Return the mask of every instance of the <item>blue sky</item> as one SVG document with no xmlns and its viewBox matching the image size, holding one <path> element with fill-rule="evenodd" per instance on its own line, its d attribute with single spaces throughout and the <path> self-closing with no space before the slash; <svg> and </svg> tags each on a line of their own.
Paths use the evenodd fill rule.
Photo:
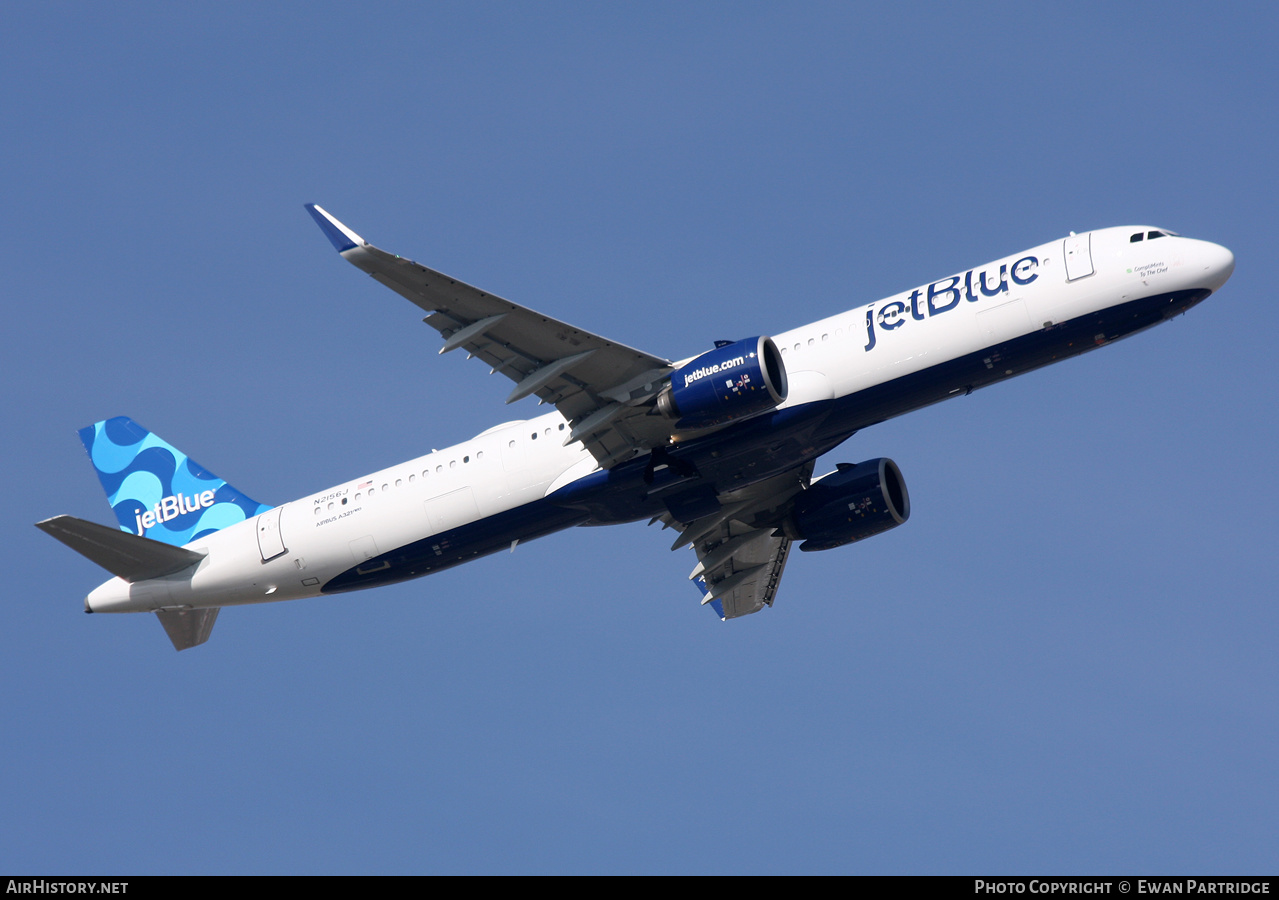
<svg viewBox="0 0 1279 900">
<path fill-rule="evenodd" d="M 0 42 L 7 351 L 1 355 L 12 487 L 4 554 L 9 587 L 0 610 L 0 870 L 35 873 L 334 873 L 1273 872 L 1279 833 L 1275 389 L 1265 264 L 1273 258 L 1277 113 L 1276 14 L 1265 4 L 902 5 L 814 4 L 217 4 L 64 4 L 12 6 Z M 694 559 L 642 525 L 566 532 L 421 581 L 348 596 L 225 611 L 208 645 L 176 655 L 153 617 L 80 614 L 102 572 L 30 526 L 58 512 L 111 521 L 75 429 L 109 415 L 131 415 L 255 498 L 277 503 L 451 443 L 537 407 L 501 404 L 510 386 L 438 347 L 415 308 L 340 261 L 301 207 L 318 201 L 373 242 L 579 326 L 675 359 L 724 339 L 779 331 L 1066 234 L 1115 224 L 1149 223 L 1230 246 L 1239 266 L 1223 291 L 1185 317 L 1115 346 L 862 432 L 822 463 L 892 456 L 911 487 L 909 524 L 858 546 L 792 557 L 774 609 L 720 624 L 685 579 Z"/>
</svg>

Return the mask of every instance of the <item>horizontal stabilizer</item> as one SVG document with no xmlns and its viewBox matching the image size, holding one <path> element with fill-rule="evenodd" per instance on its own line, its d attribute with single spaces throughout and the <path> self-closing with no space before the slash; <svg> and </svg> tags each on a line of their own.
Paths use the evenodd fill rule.
<svg viewBox="0 0 1279 900">
<path fill-rule="evenodd" d="M 112 573 L 130 583 L 170 575 L 197 563 L 205 556 L 200 553 L 67 515 L 61 515 L 36 523 L 37 527 Z"/>
<path fill-rule="evenodd" d="M 159 611 L 156 614 L 174 646 L 176 651 L 180 651 L 203 643 L 208 640 L 221 608 L 208 608 L 206 609 Z"/>
</svg>

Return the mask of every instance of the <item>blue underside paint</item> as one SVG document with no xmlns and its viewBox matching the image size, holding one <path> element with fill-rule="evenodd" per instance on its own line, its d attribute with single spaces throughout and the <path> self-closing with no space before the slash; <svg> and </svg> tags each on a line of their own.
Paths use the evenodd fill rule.
<svg viewBox="0 0 1279 900">
<path fill-rule="evenodd" d="M 1211 292 L 1206 289 L 1180 292 L 1134 301 L 1035 332 L 838 399 L 794 407 L 766 414 L 666 451 L 672 461 L 695 470 L 698 476 L 689 483 L 687 496 L 665 492 L 654 496 L 651 471 L 646 481 L 647 458 L 636 459 L 572 483 L 547 498 L 401 547 L 351 568 L 322 587 L 327 594 L 413 579 L 508 547 L 513 540 L 525 541 L 580 524 L 613 524 L 634 521 L 680 508 L 699 509 L 698 495 L 704 495 L 708 486 L 717 492 L 744 487 L 806 463 L 835 448 L 858 430 L 913 410 L 1085 352 L 1153 326 L 1183 312 L 1206 298 Z"/>
<path fill-rule="evenodd" d="M 368 560 L 329 581 L 321 589 L 326 593 L 344 592 L 411 579 L 438 571 L 508 548 L 514 540 L 526 541 L 583 523 L 589 516 L 581 510 L 563 507 L 541 500 L 411 543 Z"/>
</svg>

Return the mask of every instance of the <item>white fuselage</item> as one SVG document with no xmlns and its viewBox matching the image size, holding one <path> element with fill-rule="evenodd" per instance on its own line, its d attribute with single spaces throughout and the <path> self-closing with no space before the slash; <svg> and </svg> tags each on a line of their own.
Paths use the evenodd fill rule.
<svg viewBox="0 0 1279 900">
<path fill-rule="evenodd" d="M 368 562 L 371 567 L 388 551 L 535 503 L 598 469 L 595 459 L 577 442 L 563 444 L 569 426 L 557 411 L 533 419 L 506 423 L 459 444 L 301 498 L 187 544 L 206 557 L 193 569 L 163 578 L 130 584 L 116 577 L 89 594 L 85 607 L 94 613 L 216 607 L 318 596 L 329 581 Z M 1233 256 L 1219 245 L 1175 236 L 1132 242 L 1132 235 L 1155 229 L 1132 227 L 1106 229 L 1055 241 L 772 337 L 784 355 L 790 393 L 781 409 L 839 400 L 1002 344 L 1144 298 L 1217 289 L 1233 271 Z M 1082 348 L 1062 346 L 1063 358 Z M 998 359 L 986 359 L 986 368 L 998 368 Z"/>
</svg>

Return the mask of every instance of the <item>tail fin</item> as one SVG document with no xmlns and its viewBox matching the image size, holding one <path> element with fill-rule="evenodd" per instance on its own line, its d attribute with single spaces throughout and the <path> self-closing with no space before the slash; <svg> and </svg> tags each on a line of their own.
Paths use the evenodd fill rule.
<svg viewBox="0 0 1279 900">
<path fill-rule="evenodd" d="M 190 459 L 185 454 L 127 417 L 116 417 L 79 430 L 80 435 L 122 530 L 178 547 L 272 508 L 254 501 Z"/>
</svg>

